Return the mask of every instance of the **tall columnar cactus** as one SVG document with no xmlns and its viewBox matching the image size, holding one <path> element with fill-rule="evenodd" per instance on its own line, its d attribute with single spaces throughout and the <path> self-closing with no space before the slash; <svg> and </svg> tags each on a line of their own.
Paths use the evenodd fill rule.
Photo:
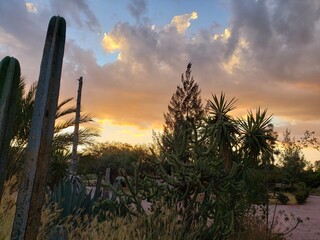
<svg viewBox="0 0 320 240">
<path fill-rule="evenodd" d="M 2 195 L 4 183 L 6 178 L 6 172 L 8 160 L 9 147 L 12 136 L 14 118 L 15 116 L 15 108 L 17 103 L 19 91 L 20 73 L 20 65 L 17 59 L 7 56 L 0 63 L 0 201 Z"/>
<path fill-rule="evenodd" d="M 63 17 L 53 16 L 49 22 L 42 60 L 34 107 L 28 144 L 26 151 L 26 159 L 23 176 L 18 195 L 16 213 L 11 238 L 16 240 L 21 239 L 36 239 L 40 223 L 41 211 L 45 198 L 46 179 L 47 177 L 49 157 L 54 131 L 55 116 L 56 112 L 60 86 L 60 82 L 65 43 L 66 23 Z"/>
<path fill-rule="evenodd" d="M 75 120 L 74 135 L 72 152 L 72 156 L 71 163 L 69 168 L 70 174 L 75 175 L 76 175 L 76 173 L 78 158 L 77 150 L 79 139 L 79 125 L 80 119 L 81 101 L 81 97 L 83 81 L 83 77 L 80 77 L 79 82 L 77 98 L 76 115 Z"/>
</svg>

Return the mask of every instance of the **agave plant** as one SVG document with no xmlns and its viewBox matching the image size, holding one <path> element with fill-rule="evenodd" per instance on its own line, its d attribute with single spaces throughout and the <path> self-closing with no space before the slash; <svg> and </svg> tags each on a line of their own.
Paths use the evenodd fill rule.
<svg viewBox="0 0 320 240">
<path fill-rule="evenodd" d="M 86 214 L 91 214 L 93 205 L 95 200 L 92 196 L 91 191 L 87 192 L 86 188 L 80 181 L 70 178 L 66 177 L 55 186 L 53 191 L 49 195 L 50 202 L 55 203 L 61 211 L 60 213 L 59 220 L 65 220 L 68 216 L 76 219 L 80 216 L 84 216 Z"/>
</svg>

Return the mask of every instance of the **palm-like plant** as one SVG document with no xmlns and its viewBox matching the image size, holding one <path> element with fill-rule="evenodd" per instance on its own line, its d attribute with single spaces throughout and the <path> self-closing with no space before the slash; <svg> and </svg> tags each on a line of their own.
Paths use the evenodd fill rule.
<svg viewBox="0 0 320 240">
<path fill-rule="evenodd" d="M 275 137 L 273 133 L 273 125 L 271 124 L 272 116 L 267 116 L 267 110 L 261 111 L 259 107 L 254 115 L 253 111 L 248 111 L 247 119 L 238 119 L 239 124 L 241 137 L 240 138 L 241 145 L 241 149 L 244 154 L 244 158 L 248 160 L 249 166 L 256 166 L 260 163 L 258 158 L 262 155 L 271 157 L 272 153 L 272 147 L 275 143 Z"/>
<path fill-rule="evenodd" d="M 65 120 L 59 122 L 55 125 L 53 143 L 53 150 L 57 150 L 61 149 L 66 150 L 72 145 L 73 139 L 73 135 L 74 133 L 70 131 L 65 130 L 74 126 L 75 122 L 74 118 L 69 119 Z M 98 132 L 92 128 L 84 127 L 79 130 L 79 144 L 84 145 L 92 143 L 91 138 L 97 136 L 98 136 Z M 68 98 L 60 103 L 57 108 L 56 119 L 65 118 L 67 115 L 75 113 L 77 107 L 74 106 L 66 108 L 64 107 L 74 99 L 72 98 Z M 88 114 L 82 114 L 80 118 L 79 123 L 85 123 L 92 122 L 93 115 Z"/>
<path fill-rule="evenodd" d="M 69 168 L 68 160 L 70 160 L 71 155 L 69 151 L 65 151 L 61 149 L 52 152 L 49 164 L 48 181 L 48 185 L 53 192 L 54 187 L 57 186 L 62 179 L 68 175 L 68 166 Z"/>
<path fill-rule="evenodd" d="M 229 114 L 235 107 L 236 100 L 233 98 L 229 101 L 226 100 L 224 92 L 223 94 L 222 92 L 219 99 L 216 95 L 212 95 L 213 99 L 212 101 L 210 100 L 207 101 L 208 117 L 207 123 L 208 125 L 208 133 L 214 148 L 218 150 L 220 157 L 224 160 L 225 164 L 225 171 L 228 172 L 230 171 L 232 165 L 233 151 L 233 146 L 235 146 L 237 141 L 236 138 L 239 133 L 237 123 Z"/>
<path fill-rule="evenodd" d="M 28 91 L 26 91 L 26 84 L 24 78 L 21 78 L 19 88 L 19 96 L 17 106 L 16 116 L 15 118 L 13 138 L 14 145 L 25 147 L 28 140 L 30 127 L 31 125 L 31 120 L 33 112 L 34 104 L 36 89 L 36 85 L 35 83 L 31 85 Z"/>
<path fill-rule="evenodd" d="M 17 174 L 22 168 L 24 157 L 24 150 L 28 140 L 31 123 L 31 120 L 33 112 L 36 89 L 37 87 L 34 82 L 27 91 L 26 88 L 26 84 L 23 77 L 20 82 L 19 91 L 19 96 L 14 127 L 13 139 L 9 155 L 9 162 L 7 178 Z M 69 119 L 60 121 L 55 125 L 54 136 L 52 143 L 52 154 L 59 152 L 66 152 L 72 144 L 73 138 L 73 132 L 66 130 L 74 125 L 74 118 Z M 58 105 L 56 115 L 56 120 L 64 119 L 71 114 L 75 113 L 75 107 L 66 107 L 74 98 L 69 98 L 64 100 Z M 98 136 L 98 132 L 94 129 L 85 127 L 79 130 L 79 144 L 90 144 L 93 136 Z M 80 119 L 80 123 L 87 123 L 92 121 L 92 116 L 88 114 L 83 114 Z M 53 157 L 51 163 L 58 158 Z"/>
</svg>

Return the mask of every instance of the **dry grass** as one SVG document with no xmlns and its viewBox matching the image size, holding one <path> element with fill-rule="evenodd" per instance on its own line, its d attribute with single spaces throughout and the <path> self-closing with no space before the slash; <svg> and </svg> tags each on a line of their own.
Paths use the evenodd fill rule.
<svg viewBox="0 0 320 240">
<path fill-rule="evenodd" d="M 286 239 L 276 230 L 276 225 L 270 229 L 267 230 L 265 220 L 257 215 L 255 215 L 249 214 L 243 222 L 243 223 L 245 227 L 245 231 L 241 232 L 239 235 L 231 239 L 244 240 L 258 240 L 256 239 L 263 240 L 271 240 L 269 239 L 276 240 L 282 240 Z"/>
<path fill-rule="evenodd" d="M 69 240 L 87 239 L 90 240 L 102 240 L 106 239 L 115 240 L 149 239 L 155 240 L 159 239 L 168 240 L 175 240 L 182 239 L 182 224 L 179 224 L 176 220 L 177 214 L 173 214 L 167 210 L 164 210 L 160 215 L 143 215 L 137 218 L 127 217 L 122 218 L 117 216 L 113 221 L 107 221 L 99 222 L 97 218 L 91 219 L 91 220 L 87 217 L 74 219 L 71 222 L 71 218 L 65 220 L 63 224 L 58 227 L 50 226 L 50 222 L 55 222 L 55 217 L 57 216 L 53 210 L 45 210 L 43 216 L 43 224 L 38 239 L 44 239 L 45 236 L 51 235 L 50 230 L 57 229 L 64 231 Z"/>
<path fill-rule="evenodd" d="M 11 236 L 11 231 L 13 223 L 15 212 L 16 204 L 15 206 L 17 196 L 16 192 L 10 187 L 16 185 L 17 179 L 13 176 L 10 180 L 5 183 L 3 195 L 0 204 L 0 240 L 9 240 Z"/>
<path fill-rule="evenodd" d="M 197 226 L 193 226 L 188 236 L 183 236 L 183 228 L 182 223 L 177 221 L 177 212 L 164 207 L 162 213 L 157 215 L 153 214 L 149 215 L 142 215 L 138 218 L 118 217 L 111 221 L 99 222 L 95 217 L 92 221 L 86 217 L 83 219 L 76 219 L 77 225 L 68 220 L 59 228 L 64 230 L 69 240 L 87 239 L 90 240 L 102 240 L 106 239 L 115 240 L 133 240 L 137 239 L 164 240 L 178 240 L 183 239 L 188 240 L 199 239 L 194 237 L 197 232 Z M 277 226 L 275 222 L 273 229 L 267 232 L 266 229 L 265 220 L 257 215 L 250 214 L 242 221 L 243 225 L 239 228 L 243 228 L 243 231 L 235 236 L 231 236 L 227 239 L 238 240 L 265 240 L 269 239 L 282 240 L 285 238 L 276 230 Z M 43 236 L 47 236 L 49 232 L 45 226 L 49 227 L 49 230 L 53 228 L 48 223 L 52 222 L 52 218 L 56 214 L 47 210 L 44 213 L 43 222 L 44 226 L 42 227 L 39 239 L 44 239 Z"/>
<path fill-rule="evenodd" d="M 124 218 L 118 217 L 111 221 L 98 222 L 97 217 L 91 220 L 87 217 L 80 219 L 76 219 L 76 225 L 70 218 L 65 220 L 63 224 L 58 222 L 59 211 L 55 207 L 51 206 L 43 209 L 42 220 L 42 225 L 39 232 L 38 239 L 47 239 L 52 233 L 52 229 L 63 229 L 67 235 L 69 240 L 76 240 L 80 239 L 97 240 L 107 239 L 114 240 L 149 239 L 155 240 L 159 239 L 167 240 L 190 239 L 195 239 L 193 234 L 197 233 L 197 226 L 190 230 L 190 235 L 186 237 L 183 234 L 183 228 L 182 223 L 177 221 L 178 214 L 175 210 L 162 207 L 163 211 L 159 214 L 143 215 L 137 218 L 127 217 Z M 10 191 L 10 186 L 14 185 L 16 181 L 14 178 L 6 183 L 2 200 L 0 204 L 0 240 L 5 240 L 10 239 L 12 225 L 15 212 L 16 192 Z M 246 222 L 245 230 L 234 239 L 267 239 L 268 236 L 266 232 L 265 225 L 260 222 L 252 216 L 250 216 L 242 222 Z M 281 235 L 271 235 L 276 239 L 282 239 Z M 289 195 L 290 200 L 295 197 Z"/>
</svg>

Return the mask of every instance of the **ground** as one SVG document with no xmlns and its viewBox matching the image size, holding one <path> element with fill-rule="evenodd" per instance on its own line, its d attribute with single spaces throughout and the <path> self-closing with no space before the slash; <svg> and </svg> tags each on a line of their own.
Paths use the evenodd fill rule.
<svg viewBox="0 0 320 240">
<path fill-rule="evenodd" d="M 320 239 L 320 229 L 319 225 L 320 221 L 320 196 L 316 196 L 310 195 L 305 204 L 301 205 L 270 205 L 271 212 L 270 219 L 275 209 L 276 213 L 276 217 L 279 221 L 276 228 L 282 231 L 287 229 L 285 228 L 292 228 L 295 224 L 298 217 L 304 222 L 299 224 L 297 228 L 287 235 L 286 238 L 292 240 L 316 240 Z M 287 218 L 287 221 L 284 219 Z"/>
</svg>

